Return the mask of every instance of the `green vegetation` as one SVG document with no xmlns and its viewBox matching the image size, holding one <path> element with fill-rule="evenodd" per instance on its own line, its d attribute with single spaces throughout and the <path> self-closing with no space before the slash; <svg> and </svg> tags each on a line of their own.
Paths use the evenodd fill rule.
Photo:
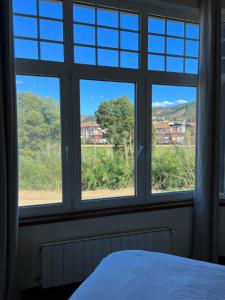
<svg viewBox="0 0 225 300">
<path fill-rule="evenodd" d="M 20 166 L 19 171 L 20 190 L 29 190 L 56 191 L 61 189 L 61 157 L 60 134 L 60 111 L 59 104 L 53 100 L 48 98 L 42 98 L 29 92 L 18 94 L 18 106 L 19 162 Z M 91 117 L 85 116 L 81 119 L 84 121 L 96 119 L 99 125 L 105 130 L 105 137 L 111 145 L 101 146 L 92 145 L 88 146 L 82 146 L 82 190 L 118 189 L 132 186 L 134 178 L 134 107 L 126 97 L 122 97 L 110 101 L 101 103 L 98 108 L 95 115 Z M 194 184 L 195 154 L 193 143 L 187 134 L 185 141 L 186 145 L 156 145 L 156 140 L 154 130 L 153 131 L 152 178 L 153 191 L 170 191 L 192 189 Z"/>
<path fill-rule="evenodd" d="M 168 120 L 175 121 L 181 121 L 185 120 L 190 122 L 195 120 L 196 118 L 196 103 L 194 102 L 189 102 L 189 103 L 177 105 L 178 106 L 162 107 L 153 107 L 153 115 L 156 117 L 160 118 L 164 118 Z"/>
</svg>

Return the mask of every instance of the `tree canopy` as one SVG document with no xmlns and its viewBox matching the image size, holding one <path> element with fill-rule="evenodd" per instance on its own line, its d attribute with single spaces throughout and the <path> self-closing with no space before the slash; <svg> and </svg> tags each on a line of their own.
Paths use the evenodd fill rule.
<svg viewBox="0 0 225 300">
<path fill-rule="evenodd" d="M 108 142 L 113 145 L 115 150 L 121 149 L 126 152 L 128 148 L 132 146 L 134 138 L 134 107 L 127 97 L 119 97 L 121 98 L 110 100 L 112 101 L 107 101 L 100 103 L 98 109 L 95 113 L 97 123 L 102 127 L 105 131 L 104 135 Z"/>
<path fill-rule="evenodd" d="M 52 99 L 48 98 L 43 98 L 36 95 L 30 92 L 24 92 L 18 93 L 17 104 L 18 116 L 18 120 L 19 150 L 26 150 L 31 152 L 40 150 L 42 147 L 42 145 L 48 142 L 52 143 L 56 143 L 60 141 L 60 108 L 58 103 Z"/>
</svg>

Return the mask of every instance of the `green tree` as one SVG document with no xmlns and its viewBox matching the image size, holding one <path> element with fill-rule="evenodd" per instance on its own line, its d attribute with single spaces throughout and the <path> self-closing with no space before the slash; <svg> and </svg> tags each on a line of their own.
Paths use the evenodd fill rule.
<svg viewBox="0 0 225 300">
<path fill-rule="evenodd" d="M 114 150 L 117 151 L 122 150 L 127 163 L 130 155 L 133 155 L 134 129 L 134 107 L 127 97 L 120 97 L 120 98 L 105 102 L 103 102 L 99 105 L 98 109 L 95 113 L 97 123 L 105 130 L 104 136 L 108 141 L 110 143 L 114 146 Z"/>
<path fill-rule="evenodd" d="M 36 151 L 41 150 L 46 143 L 56 143 L 60 141 L 60 112 L 59 103 L 49 98 L 43 98 L 36 95 L 30 92 L 24 92 L 18 94 L 17 104 L 18 114 L 18 126 L 19 146 L 19 150 L 25 152 L 30 155 Z"/>
</svg>

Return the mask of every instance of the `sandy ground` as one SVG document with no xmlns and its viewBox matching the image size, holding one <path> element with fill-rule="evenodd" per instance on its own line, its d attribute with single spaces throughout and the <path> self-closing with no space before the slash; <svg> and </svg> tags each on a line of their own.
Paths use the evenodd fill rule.
<svg viewBox="0 0 225 300">
<path fill-rule="evenodd" d="M 47 191 L 20 191 L 19 196 L 19 206 L 38 205 L 57 203 L 60 203 L 62 200 L 62 194 L 61 192 L 53 191 L 55 192 Z M 107 198 L 111 197 L 128 196 L 134 195 L 134 189 L 132 188 L 123 188 L 125 189 L 113 190 L 106 190 L 88 191 L 82 192 L 82 198 L 83 200 L 92 199 Z"/>
</svg>

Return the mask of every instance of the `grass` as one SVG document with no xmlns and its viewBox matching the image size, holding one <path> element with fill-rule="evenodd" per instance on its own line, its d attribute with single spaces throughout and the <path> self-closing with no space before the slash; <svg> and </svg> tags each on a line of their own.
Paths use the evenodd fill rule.
<svg viewBox="0 0 225 300">
<path fill-rule="evenodd" d="M 62 202 L 62 193 L 63 192 L 49 189 L 45 190 L 39 189 L 21 189 L 19 193 L 19 206 L 38 205 L 60 203 Z M 134 187 L 132 187 L 130 182 L 130 184 L 120 187 L 113 189 L 102 187 L 94 189 L 90 189 L 82 191 L 82 200 L 95 199 L 117 197 L 130 196 L 134 195 Z M 87 162 L 87 166 L 90 167 L 90 174 L 91 172 L 91 167 L 94 163 L 96 159 L 96 161 L 101 157 L 112 159 L 114 154 L 113 150 L 111 145 L 82 145 L 82 149 L 81 154 L 82 158 L 82 162 Z M 173 145 L 156 145 L 154 149 L 154 153 L 160 154 L 160 150 L 161 151 L 165 152 L 167 159 L 169 154 L 175 146 Z M 164 189 L 159 188 L 161 187 L 154 186 L 153 193 L 170 192 L 181 191 L 186 189 L 181 187 L 178 188 Z M 187 159 L 186 165 L 191 165 L 189 160 L 184 157 L 176 162 L 176 157 L 175 160 L 176 167 L 181 168 Z M 184 172 L 188 179 L 192 178 L 191 177 L 192 169 L 189 174 L 188 170 Z M 191 154 L 194 149 L 195 148 L 189 145 L 187 149 L 189 149 Z M 176 176 L 176 174 L 168 173 L 168 177 Z M 182 145 L 177 147 L 183 148 L 188 146 Z M 172 167 L 172 162 L 168 164 Z M 94 171 L 98 173 L 98 168 Z M 89 163 L 91 159 L 92 164 Z M 158 159 L 162 161 L 160 157 Z M 174 164 L 174 157 L 173 162 Z"/>
</svg>

